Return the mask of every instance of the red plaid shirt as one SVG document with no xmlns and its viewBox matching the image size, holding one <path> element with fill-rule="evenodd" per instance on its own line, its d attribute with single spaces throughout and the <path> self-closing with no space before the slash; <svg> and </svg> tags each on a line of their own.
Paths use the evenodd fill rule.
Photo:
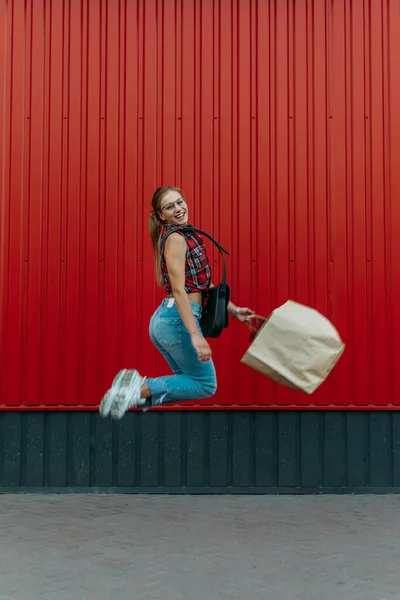
<svg viewBox="0 0 400 600">
<path fill-rule="evenodd" d="M 187 245 L 185 272 L 185 291 L 188 293 L 208 291 L 212 281 L 211 276 L 211 269 L 205 245 L 202 236 L 197 232 L 176 231 L 185 238 Z M 172 289 L 167 269 L 164 252 L 162 248 L 160 256 L 161 267 L 164 279 L 164 285 L 165 289 L 168 294 L 172 294 Z M 163 236 L 166 231 L 175 227 L 171 225 L 166 225 L 163 232 Z"/>
</svg>

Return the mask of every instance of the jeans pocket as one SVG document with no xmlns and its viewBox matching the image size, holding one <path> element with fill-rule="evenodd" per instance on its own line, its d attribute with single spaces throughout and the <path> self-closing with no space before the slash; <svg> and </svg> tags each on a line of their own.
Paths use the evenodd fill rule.
<svg viewBox="0 0 400 600">
<path fill-rule="evenodd" d="M 168 346 L 170 347 L 178 345 L 182 343 L 182 319 L 179 317 L 158 317 L 154 324 L 155 336 L 158 341 L 164 346 Z"/>
</svg>

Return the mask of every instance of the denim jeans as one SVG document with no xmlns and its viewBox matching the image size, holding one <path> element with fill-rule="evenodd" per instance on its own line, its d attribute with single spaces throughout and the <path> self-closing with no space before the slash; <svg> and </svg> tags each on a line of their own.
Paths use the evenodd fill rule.
<svg viewBox="0 0 400 600">
<path fill-rule="evenodd" d="M 153 343 L 169 364 L 174 374 L 155 378 L 148 378 L 146 382 L 150 389 L 152 395 L 150 405 L 156 405 L 182 401 L 204 399 L 213 396 L 217 387 L 215 366 L 212 360 L 205 362 L 200 361 L 192 344 L 190 335 L 182 320 L 175 301 L 170 299 L 165 299 L 152 316 L 149 328 L 150 337 Z M 191 302 L 192 312 L 199 326 L 202 313 L 202 308 L 199 304 Z"/>
</svg>

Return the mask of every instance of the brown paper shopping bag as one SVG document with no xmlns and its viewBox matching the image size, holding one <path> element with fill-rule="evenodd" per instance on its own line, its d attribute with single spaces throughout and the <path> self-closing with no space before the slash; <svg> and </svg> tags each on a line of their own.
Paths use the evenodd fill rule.
<svg viewBox="0 0 400 600">
<path fill-rule="evenodd" d="M 285 386 L 311 394 L 317 389 L 330 373 L 344 351 L 345 346 L 337 331 L 330 321 L 316 310 L 290 300 L 272 312 L 264 321 L 259 316 L 255 330 L 250 328 L 252 341 L 241 362 L 262 373 L 271 379 Z"/>
</svg>

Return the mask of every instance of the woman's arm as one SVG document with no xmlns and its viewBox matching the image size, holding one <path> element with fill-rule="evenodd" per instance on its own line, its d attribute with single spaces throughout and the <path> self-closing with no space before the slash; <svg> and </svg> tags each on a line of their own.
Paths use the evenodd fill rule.
<svg viewBox="0 0 400 600">
<path fill-rule="evenodd" d="M 185 239 L 180 235 L 176 233 L 170 235 L 166 242 L 165 251 L 165 256 L 172 292 L 175 298 L 179 312 L 186 327 L 191 335 L 199 332 L 196 321 L 193 314 L 188 296 L 185 290 L 185 269 L 187 245 Z"/>
<path fill-rule="evenodd" d="M 179 234 L 173 232 L 166 241 L 165 250 L 165 258 L 173 295 L 183 322 L 191 337 L 192 343 L 195 348 L 200 360 L 206 362 L 211 356 L 211 348 L 200 332 L 193 314 L 189 298 L 185 288 L 185 269 L 187 246 L 185 239 Z"/>
<path fill-rule="evenodd" d="M 229 314 L 233 317 L 237 319 L 242 322 L 249 321 L 251 316 L 255 314 L 255 311 L 246 307 L 242 308 L 238 307 L 230 301 L 227 308 Z M 215 287 L 214 284 L 211 284 L 210 287 Z"/>
<path fill-rule="evenodd" d="M 246 307 L 238 307 L 234 304 L 231 302 L 229 302 L 228 307 L 228 311 L 231 315 L 232 316 L 242 322 L 250 321 L 251 317 L 251 316 L 255 314 L 255 311 Z"/>
</svg>

